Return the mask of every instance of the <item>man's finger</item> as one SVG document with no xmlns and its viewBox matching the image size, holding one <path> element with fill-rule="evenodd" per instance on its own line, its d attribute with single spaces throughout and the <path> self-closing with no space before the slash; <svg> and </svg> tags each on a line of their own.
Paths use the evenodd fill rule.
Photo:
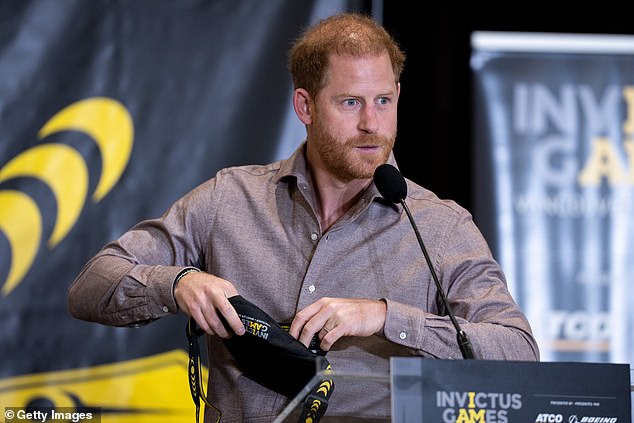
<svg viewBox="0 0 634 423">
<path fill-rule="evenodd" d="M 218 306 L 218 316 L 220 321 L 227 326 L 227 329 L 231 330 L 232 333 L 239 335 L 243 335 L 245 331 L 242 321 L 238 315 L 236 311 L 227 298 L 224 298 Z"/>
</svg>

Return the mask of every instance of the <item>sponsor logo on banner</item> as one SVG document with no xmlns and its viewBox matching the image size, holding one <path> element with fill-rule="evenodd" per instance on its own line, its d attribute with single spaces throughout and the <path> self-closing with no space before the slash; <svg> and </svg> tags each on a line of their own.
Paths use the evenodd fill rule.
<svg viewBox="0 0 634 423">
<path fill-rule="evenodd" d="M 554 349 L 561 351 L 602 351 L 607 352 L 610 348 L 610 317 L 609 313 L 593 312 L 582 310 L 573 311 L 559 310 L 550 310 L 545 316 L 544 321 L 540 323 L 546 328 L 547 337 L 550 341 L 550 346 Z"/>
</svg>

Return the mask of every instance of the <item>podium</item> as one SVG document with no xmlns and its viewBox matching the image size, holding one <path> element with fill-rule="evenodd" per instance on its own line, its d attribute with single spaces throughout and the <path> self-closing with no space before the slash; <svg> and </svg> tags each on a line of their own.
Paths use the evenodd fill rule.
<svg viewBox="0 0 634 423">
<path fill-rule="evenodd" d="M 548 362 L 426 359 L 418 357 L 393 357 L 390 361 L 390 374 L 337 374 L 336 370 L 328 376 L 336 383 L 331 399 L 348 384 L 376 383 L 390 391 L 391 408 L 389 417 L 364 419 L 354 416 L 329 415 L 328 409 L 319 423 L 352 423 L 356 422 L 377 423 L 503 423 L 507 422 L 602 423 L 625 423 L 633 421 L 631 405 L 632 399 L 631 371 L 628 364 L 568 362 Z M 277 418 L 274 423 L 297 423 L 305 396 L 313 385 L 327 377 L 319 371 L 304 390 L 297 395 Z"/>
</svg>

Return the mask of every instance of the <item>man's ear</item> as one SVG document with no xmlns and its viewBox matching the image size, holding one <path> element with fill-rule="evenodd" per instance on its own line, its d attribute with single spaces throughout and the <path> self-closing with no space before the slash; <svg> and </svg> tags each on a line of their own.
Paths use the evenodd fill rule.
<svg viewBox="0 0 634 423">
<path fill-rule="evenodd" d="M 312 102 L 309 93 L 305 89 L 301 88 L 297 88 L 294 92 L 293 97 L 293 103 L 294 109 L 296 114 L 300 120 L 304 125 L 308 125 L 312 123 Z"/>
</svg>

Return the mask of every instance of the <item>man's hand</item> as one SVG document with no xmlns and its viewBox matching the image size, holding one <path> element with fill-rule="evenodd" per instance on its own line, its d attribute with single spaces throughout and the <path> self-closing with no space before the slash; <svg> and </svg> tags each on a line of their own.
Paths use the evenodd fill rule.
<svg viewBox="0 0 634 423">
<path fill-rule="evenodd" d="M 322 298 L 298 312 L 292 322 L 289 333 L 305 345 L 309 346 L 311 340 L 316 332 L 321 342 L 319 347 L 327 352 L 337 340 L 344 336 L 370 336 L 382 330 L 385 323 L 387 308 L 386 303 L 381 300 L 338 298 Z"/>
<path fill-rule="evenodd" d="M 190 272 L 183 276 L 174 288 L 174 297 L 180 309 L 194 319 L 202 330 L 211 335 L 216 335 L 222 338 L 229 338 L 234 334 L 227 329 L 220 316 L 224 318 L 235 334 L 242 335 L 245 331 L 242 321 L 227 298 L 238 295 L 238 291 L 231 282 L 201 271 L 202 272 Z"/>
</svg>

